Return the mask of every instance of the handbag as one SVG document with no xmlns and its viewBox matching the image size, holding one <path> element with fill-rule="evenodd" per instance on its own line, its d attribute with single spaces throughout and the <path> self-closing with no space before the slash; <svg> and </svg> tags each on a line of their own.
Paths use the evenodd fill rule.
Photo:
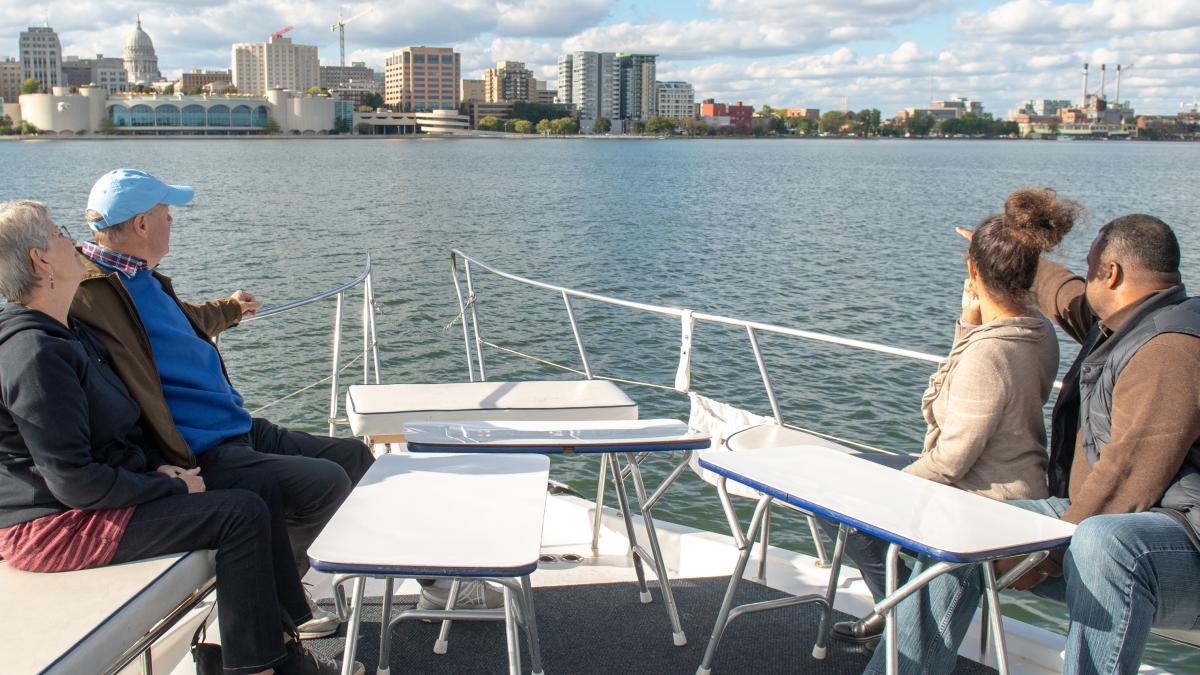
<svg viewBox="0 0 1200 675">
<path fill-rule="evenodd" d="M 212 610 L 211 608 L 193 635 L 190 645 L 190 651 L 196 667 L 197 675 L 223 675 L 223 661 L 221 645 L 203 642 L 206 636 L 206 625 Z"/>
</svg>

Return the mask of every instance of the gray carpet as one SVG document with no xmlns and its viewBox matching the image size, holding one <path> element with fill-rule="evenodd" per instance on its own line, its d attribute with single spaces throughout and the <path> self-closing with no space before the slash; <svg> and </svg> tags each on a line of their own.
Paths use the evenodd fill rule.
<svg viewBox="0 0 1200 675">
<path fill-rule="evenodd" d="M 678 580 L 672 584 L 689 644 L 683 648 L 673 646 L 667 616 L 655 584 L 651 584 L 655 602 L 641 605 L 633 582 L 534 589 L 544 668 L 549 674 L 649 673 L 657 675 L 693 675 L 701 661 L 728 578 Z M 722 675 L 741 673 L 805 673 L 860 674 L 871 656 L 862 647 L 832 641 L 825 661 L 813 660 L 811 653 L 820 614 L 814 605 L 802 605 L 743 616 L 729 625 L 713 663 L 713 672 Z M 393 629 L 390 664 L 394 674 L 453 673 L 457 675 L 503 673 L 507 668 L 504 626 L 499 622 L 456 622 L 451 630 L 448 655 L 438 656 L 431 651 L 439 625 L 407 620 Z M 381 606 L 379 597 L 366 600 L 357 657 L 372 675 L 378 663 L 378 643 Z M 740 585 L 738 603 L 783 597 L 782 593 L 747 580 Z M 341 658 L 344 647 L 344 626 L 338 636 L 308 642 L 322 653 Z M 996 671 L 960 657 L 957 672 L 975 675 Z M 400 596 L 392 611 L 412 606 L 416 598 Z M 522 632 L 522 667 L 527 674 L 531 667 Z M 846 620 L 848 616 L 835 611 L 835 620 Z"/>
</svg>

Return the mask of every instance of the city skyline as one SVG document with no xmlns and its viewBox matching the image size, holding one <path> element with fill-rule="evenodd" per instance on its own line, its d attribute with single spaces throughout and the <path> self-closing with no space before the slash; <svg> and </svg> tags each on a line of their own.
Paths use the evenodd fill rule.
<svg viewBox="0 0 1200 675">
<path fill-rule="evenodd" d="M 697 97 L 784 106 L 873 108 L 888 112 L 958 95 L 981 101 L 998 116 L 1029 98 L 1080 98 L 1083 62 L 1093 63 L 1092 90 L 1099 87 L 1098 64 L 1129 65 L 1122 83 L 1122 99 L 1130 100 L 1141 113 L 1172 114 L 1200 92 L 1200 3 L 1187 0 L 1159 0 L 1148 13 L 1129 0 L 1058 1 L 1020 0 L 953 3 L 943 0 L 850 0 L 834 5 L 783 0 L 668 0 L 651 6 L 612 0 L 582 0 L 568 4 L 537 0 L 504 3 L 460 0 L 446 3 L 376 3 L 374 12 L 346 26 L 346 58 L 382 70 L 385 56 L 406 45 L 448 46 L 462 54 L 462 77 L 476 79 L 499 60 L 523 60 L 539 80 L 556 81 L 558 57 L 565 52 L 586 50 L 658 53 L 657 80 L 692 82 Z M 271 31 L 292 25 L 296 43 L 317 45 L 323 66 L 338 63 L 337 35 L 330 30 L 340 6 L 269 0 L 252 5 L 214 0 L 199 6 L 183 2 L 107 3 L 102 7 L 50 2 L 36 8 L 1 0 L 0 31 L 10 35 L 0 56 L 17 56 L 17 35 L 47 20 L 61 37 L 64 56 L 118 55 L 137 13 L 157 46 L 160 68 L 168 78 L 193 68 L 228 68 L 231 43 L 263 42 Z M 358 2 L 340 7 L 347 18 L 372 4 Z"/>
</svg>

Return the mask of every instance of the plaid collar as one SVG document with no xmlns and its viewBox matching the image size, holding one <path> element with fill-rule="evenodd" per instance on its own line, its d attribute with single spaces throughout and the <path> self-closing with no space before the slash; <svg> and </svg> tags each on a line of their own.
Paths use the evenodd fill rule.
<svg viewBox="0 0 1200 675">
<path fill-rule="evenodd" d="M 148 263 L 141 258 L 109 249 L 94 242 L 85 242 L 81 248 L 82 254 L 98 264 L 117 270 L 127 278 L 132 279 L 138 271 L 148 269 Z"/>
</svg>

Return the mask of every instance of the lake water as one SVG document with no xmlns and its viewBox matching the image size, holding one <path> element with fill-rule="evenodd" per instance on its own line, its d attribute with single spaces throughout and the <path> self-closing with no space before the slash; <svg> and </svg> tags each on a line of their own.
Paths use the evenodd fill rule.
<svg viewBox="0 0 1200 675">
<path fill-rule="evenodd" d="M 596 293 L 844 335 L 943 355 L 950 345 L 964 272 L 964 243 L 952 226 L 975 224 L 1020 186 L 1049 185 L 1085 204 L 1089 213 L 1063 245 L 1059 258 L 1077 271 L 1099 224 L 1135 210 L 1157 215 L 1173 226 L 1181 239 L 1185 280 L 1200 276 L 1199 145 L 1119 142 L 1056 142 L 769 140 L 400 139 L 98 140 L 0 142 L 0 199 L 37 198 L 50 204 L 58 221 L 84 237 L 83 211 L 90 183 L 112 167 L 133 166 L 197 189 L 194 204 L 176 208 L 171 253 L 162 266 L 185 298 L 203 299 L 246 287 L 271 306 L 333 286 L 358 274 L 368 252 L 374 259 L 383 380 L 401 383 L 467 380 L 460 327 L 445 328 L 458 312 L 448 272 L 451 247 L 511 272 Z M 898 451 L 919 452 L 924 426 L 918 405 L 931 365 L 766 336 L 762 345 L 786 421 Z M 253 409 L 327 375 L 332 301 L 231 332 L 222 343 L 234 381 Z M 678 323 L 579 302 L 575 306 L 595 373 L 671 385 L 678 357 Z M 478 308 L 487 340 L 580 367 L 560 298 L 477 276 Z M 765 414 L 771 413 L 744 332 L 706 327 L 696 332 L 693 385 L 698 392 Z M 726 531 L 714 491 L 687 475 L 657 510 L 663 518 L 716 531 Z M 329 389 L 319 386 L 264 413 L 279 422 L 312 432 L 324 429 Z M 687 397 L 654 389 L 626 387 L 647 416 L 687 417 Z M 492 350 L 486 353 L 489 379 L 563 376 L 560 372 Z M 1061 632 L 1062 608 L 1010 593 L 1009 613 Z M 594 492 L 595 465 L 578 459 L 557 463 L 555 474 L 587 495 Z M 800 519 L 784 514 L 772 528 L 775 543 L 809 551 Z M 1189 669 L 1188 653 L 1154 639 L 1145 659 L 1179 672 Z M 1064 369 L 1078 349 L 1062 341 Z M 354 333 L 344 353 L 348 359 L 360 343 Z"/>
</svg>

